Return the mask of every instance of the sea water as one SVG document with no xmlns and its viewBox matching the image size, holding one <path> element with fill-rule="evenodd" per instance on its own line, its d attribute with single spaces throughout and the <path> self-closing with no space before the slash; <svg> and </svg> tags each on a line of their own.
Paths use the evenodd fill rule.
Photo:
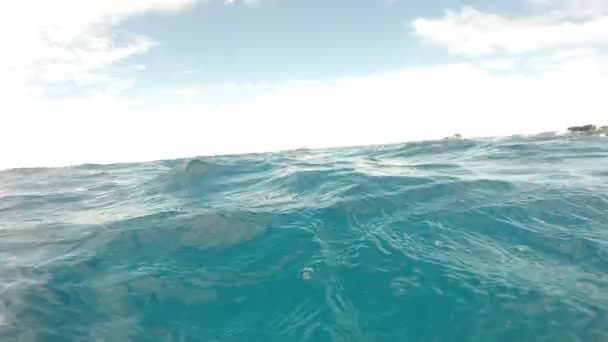
<svg viewBox="0 0 608 342">
<path fill-rule="evenodd" d="M 197 158 L 143 163 L 4 170 L 0 174 L 0 341 L 608 341 L 608 139 L 598 136 L 545 135 L 494 139 L 433 141 L 382 146 Z"/>
</svg>

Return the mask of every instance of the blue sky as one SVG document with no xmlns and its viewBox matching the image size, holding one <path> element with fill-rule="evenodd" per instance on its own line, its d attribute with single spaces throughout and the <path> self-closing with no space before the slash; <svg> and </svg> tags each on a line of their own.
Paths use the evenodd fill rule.
<svg viewBox="0 0 608 342">
<path fill-rule="evenodd" d="M 494 136 L 564 129 L 568 125 L 583 123 L 608 124 L 603 89 L 607 89 L 608 0 L 417 1 L 409 0 L 138 0 L 60 0 L 49 2 L 27 0 L 5 2 L 0 9 L 1 34 L 4 52 L 0 58 L 0 90 L 4 93 L 0 114 L 4 124 L 0 128 L 0 168 L 135 161 L 200 155 L 270 151 L 292 148 L 373 144 L 437 138 L 457 132 L 470 136 Z"/>
<path fill-rule="evenodd" d="M 187 10 L 168 14 L 138 16 L 125 22 L 121 29 L 133 32 L 144 32 L 163 43 L 163 48 L 154 49 L 145 55 L 138 57 L 139 62 L 155 68 L 155 72 L 144 75 L 149 81 L 175 83 L 180 86 L 183 81 L 211 83 L 228 81 L 245 82 L 257 82 L 302 79 L 330 79 L 347 76 L 362 75 L 394 69 L 409 65 L 449 62 L 451 58 L 444 49 L 429 46 L 421 42 L 407 24 L 421 16 L 442 16 L 445 9 L 462 7 L 462 1 L 428 1 L 413 5 L 414 1 L 350 0 L 314 1 L 267 0 L 248 4 L 236 1 L 230 6 L 221 1 L 198 3 Z M 521 6 L 514 6 L 515 1 L 505 1 L 501 4 L 486 4 L 478 1 L 470 3 L 480 8 L 499 9 L 508 13 L 517 13 Z M 176 77 L 176 64 L 181 69 L 197 72 Z"/>
</svg>

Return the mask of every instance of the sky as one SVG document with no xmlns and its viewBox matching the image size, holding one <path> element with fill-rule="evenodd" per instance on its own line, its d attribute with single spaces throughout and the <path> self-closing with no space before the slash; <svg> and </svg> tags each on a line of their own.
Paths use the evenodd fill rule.
<svg viewBox="0 0 608 342">
<path fill-rule="evenodd" d="M 209 155 L 275 151 L 287 149 L 379 144 L 441 138 L 458 132 L 466 137 L 500 136 L 565 130 L 568 126 L 588 123 L 608 125 L 605 90 L 608 86 L 608 0 L 521 0 L 487 1 L 441 0 L 125 0 L 11 0 L 0 3 L 0 169 L 8 168 L 140 161 Z"/>
</svg>

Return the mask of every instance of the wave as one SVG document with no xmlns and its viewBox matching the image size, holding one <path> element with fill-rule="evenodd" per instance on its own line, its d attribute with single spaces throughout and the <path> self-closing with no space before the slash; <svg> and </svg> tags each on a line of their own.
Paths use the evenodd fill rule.
<svg viewBox="0 0 608 342">
<path fill-rule="evenodd" d="M 492 139 L 433 141 L 380 146 L 215 157 L 110 165 L 84 165 L 65 168 L 15 169 L 0 172 L 0 338 L 7 340 L 199 340 L 330 341 L 463 340 L 532 341 L 561 339 L 604 340 L 608 310 L 608 177 L 608 146 L 604 137 L 549 134 L 539 136 Z"/>
</svg>

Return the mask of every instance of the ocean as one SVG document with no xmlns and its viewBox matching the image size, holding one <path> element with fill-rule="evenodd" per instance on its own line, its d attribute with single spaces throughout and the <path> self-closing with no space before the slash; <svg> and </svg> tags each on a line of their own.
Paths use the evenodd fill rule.
<svg viewBox="0 0 608 342">
<path fill-rule="evenodd" d="M 44 168 L 13 169 L 0 172 L 0 341 L 608 341 L 608 141 L 606 137 L 545 134 L 537 136 L 416 142 L 393 145 L 317 150 L 297 150 L 278 153 L 207 157 L 141 163 Z"/>
</svg>

